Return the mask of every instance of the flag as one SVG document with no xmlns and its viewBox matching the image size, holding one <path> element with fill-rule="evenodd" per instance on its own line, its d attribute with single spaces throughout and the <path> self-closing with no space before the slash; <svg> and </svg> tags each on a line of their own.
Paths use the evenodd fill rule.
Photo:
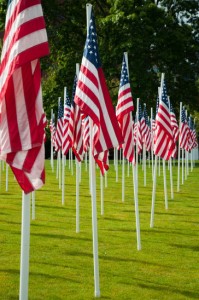
<svg viewBox="0 0 199 300">
<path fill-rule="evenodd" d="M 58 105 L 58 112 L 57 123 L 55 137 L 55 150 L 58 151 L 62 148 L 63 129 L 63 118 L 64 114 L 63 105 L 61 99 L 62 98 L 59 98 Z"/>
<path fill-rule="evenodd" d="M 140 102 L 139 101 L 138 115 L 137 120 L 136 137 L 136 141 L 138 149 L 138 154 L 141 154 L 142 150 L 143 140 L 143 131 L 145 126 L 145 122 Z"/>
<path fill-rule="evenodd" d="M 49 125 L 51 136 L 51 141 L 53 146 L 55 147 L 55 137 L 56 129 L 55 122 L 55 118 L 54 114 L 53 114 L 50 120 L 50 125 Z"/>
<path fill-rule="evenodd" d="M 63 127 L 62 148 L 62 152 L 65 156 L 67 154 L 69 149 L 68 146 L 68 138 L 67 140 L 68 132 L 68 125 L 70 117 L 71 107 L 71 102 L 68 93 L 67 88 L 65 91 L 64 108 L 64 112 Z"/>
<path fill-rule="evenodd" d="M 180 144 L 180 148 L 182 149 L 186 149 L 184 150 L 189 151 L 189 138 L 190 132 L 189 127 L 187 122 L 186 113 L 184 108 L 182 108 L 181 115 L 181 122 L 179 138 Z"/>
<path fill-rule="evenodd" d="M 118 121 L 124 138 L 124 142 L 122 146 L 123 150 L 123 154 L 126 159 L 130 162 L 134 162 L 135 164 L 134 149 L 133 127 L 132 112 L 134 109 L 129 79 L 126 60 L 125 55 L 123 55 L 123 59 L 121 73 L 119 90 L 118 95 L 118 102 L 116 108 L 116 116 Z"/>
<path fill-rule="evenodd" d="M 178 125 L 175 114 L 173 108 L 172 104 L 171 104 L 169 99 L 168 98 L 170 105 L 170 114 L 171 126 L 173 134 L 174 144 L 175 142 L 175 147 L 173 151 L 171 156 L 174 158 L 178 157 L 177 156 L 177 149 L 176 142 L 178 141 L 179 135 L 179 130 Z"/>
<path fill-rule="evenodd" d="M 72 149 L 78 161 L 82 161 L 83 159 L 83 136 L 82 121 L 81 112 L 78 106 L 78 105 L 75 104 L 74 99 L 77 83 L 77 76 L 75 76 L 73 86 L 73 91 L 71 107 L 70 116 L 68 124 L 68 128 L 66 140 L 66 146 L 67 152 L 72 146 Z"/>
<path fill-rule="evenodd" d="M 104 167 L 108 169 L 107 159 L 108 155 L 103 155 L 104 152 L 123 143 L 123 138 L 117 121 L 112 103 L 106 84 L 101 64 L 98 50 L 97 37 L 93 12 L 92 10 L 89 25 L 89 30 L 85 45 L 76 91 L 75 98 L 74 100 L 84 114 L 90 116 L 93 123 L 93 143 L 92 147 L 95 160 L 98 164 L 102 172 L 104 172 Z"/>
<path fill-rule="evenodd" d="M 84 117 L 82 114 L 82 119 L 83 135 L 83 146 L 84 152 L 87 152 L 90 144 L 90 128 L 89 119 L 88 115 L 87 117 Z"/>
<path fill-rule="evenodd" d="M 162 89 L 162 93 L 160 98 L 159 100 L 159 104 L 158 111 L 156 117 L 156 128 L 155 135 L 154 154 L 166 160 L 168 160 L 171 156 L 175 148 L 175 145 L 173 137 L 172 129 L 171 125 L 170 112 L 167 94 L 166 85 L 165 81 L 163 81 Z"/>
<path fill-rule="evenodd" d="M 151 138 L 152 138 L 151 135 L 151 131 L 150 124 L 148 116 L 146 109 L 146 104 L 144 104 L 143 117 L 144 115 L 144 124 L 143 137 L 143 141 L 146 147 L 146 150 L 149 151 L 150 151 L 151 147 L 151 141 L 152 143 Z"/>
<path fill-rule="evenodd" d="M 19 1 L 9 1 L 6 18 L 0 69 L 0 109 L 1 113 L 0 128 L 0 155 L 10 166 L 19 184 L 25 193 L 28 193 L 43 186 L 45 180 L 44 161 L 44 115 L 42 99 L 41 83 L 40 58 L 49 54 L 47 37 L 41 4 L 41 1 L 29 1 L 21 0 Z"/>
</svg>

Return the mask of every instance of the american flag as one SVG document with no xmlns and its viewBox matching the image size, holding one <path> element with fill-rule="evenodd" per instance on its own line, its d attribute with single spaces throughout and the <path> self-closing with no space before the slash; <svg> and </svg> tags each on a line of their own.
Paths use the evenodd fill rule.
<svg viewBox="0 0 199 300">
<path fill-rule="evenodd" d="M 87 115 L 86 117 L 82 116 L 82 120 L 83 134 L 83 146 L 84 152 L 87 152 L 89 148 L 90 142 L 90 129 L 89 118 Z"/>
<path fill-rule="evenodd" d="M 53 146 L 55 146 L 55 135 L 56 131 L 55 120 L 55 115 L 53 114 L 50 120 L 50 125 L 49 125 L 51 136 L 51 141 Z"/>
<path fill-rule="evenodd" d="M 82 121 L 81 112 L 79 108 L 75 103 L 74 101 L 74 97 L 76 89 L 77 81 L 77 76 L 75 76 L 74 80 L 73 89 L 73 93 L 72 98 L 73 96 L 71 107 L 70 117 L 69 119 L 67 135 L 67 147 L 68 151 L 72 146 L 72 149 L 78 161 L 84 160 L 83 159 L 83 153 L 84 155 L 83 148 L 83 136 Z"/>
<path fill-rule="evenodd" d="M 189 119 L 188 123 L 190 132 L 189 139 L 189 150 L 191 150 L 197 147 L 198 143 L 197 145 L 197 137 L 193 121 L 192 116 L 190 116 Z"/>
<path fill-rule="evenodd" d="M 118 96 L 118 102 L 116 108 L 116 116 L 120 126 L 124 139 L 124 144 L 122 145 L 124 157 L 131 162 L 135 163 L 134 150 L 133 128 L 132 111 L 134 110 L 133 101 L 129 80 L 126 59 L 124 54 L 123 58 L 119 89 Z"/>
<path fill-rule="evenodd" d="M 170 113 L 171 125 L 173 133 L 175 143 L 176 141 L 177 143 L 177 141 L 179 137 L 179 131 L 178 124 L 176 118 L 176 116 L 174 112 L 172 104 L 170 102 Z"/>
<path fill-rule="evenodd" d="M 146 150 L 149 151 L 150 151 L 151 147 L 151 132 L 150 125 L 147 112 L 146 108 L 146 104 L 144 104 L 144 108 L 143 113 L 145 123 L 143 133 L 143 139 L 144 139 L 143 141 L 146 147 Z"/>
<path fill-rule="evenodd" d="M 136 142 L 138 146 L 138 153 L 139 155 L 142 151 L 143 141 L 143 132 L 145 128 L 145 122 L 141 106 L 140 101 L 139 104 L 137 120 L 136 137 Z"/>
<path fill-rule="evenodd" d="M 65 156 L 66 155 L 69 149 L 68 146 L 68 142 L 67 138 L 68 134 L 68 125 L 70 116 L 71 108 L 71 102 L 68 93 L 67 88 L 65 89 L 64 102 L 64 111 L 63 126 L 63 130 L 62 147 L 62 152 Z"/>
<path fill-rule="evenodd" d="M 44 183 L 45 178 L 44 163 L 44 143 L 43 139 L 44 135 L 44 116 L 41 85 L 41 76 L 39 59 L 43 56 L 48 55 L 49 51 L 44 19 L 40 1 L 28 1 L 23 0 L 19 1 L 9 1 L 8 6 L 5 25 L 5 31 L 1 56 L 0 77 L 0 109 L 1 113 L 0 130 L 0 143 L 1 159 L 4 159 L 11 167 L 19 184 L 26 194 L 41 187 Z"/>
<path fill-rule="evenodd" d="M 55 150 L 58 151 L 62 148 L 63 131 L 63 117 L 64 115 L 63 104 L 61 100 L 61 98 L 59 98 L 58 103 L 58 110 L 57 123 L 55 137 Z"/>
<path fill-rule="evenodd" d="M 174 142 L 172 129 L 171 125 L 170 112 L 167 94 L 166 85 L 164 80 L 163 79 L 162 90 L 162 94 L 160 99 L 159 100 L 159 104 L 158 111 L 156 117 L 156 124 L 155 139 L 154 150 L 154 154 L 166 160 L 168 160 L 171 156 L 175 148 L 175 144 Z"/>
<path fill-rule="evenodd" d="M 99 56 L 96 30 L 93 12 L 91 12 L 91 16 L 89 24 L 89 32 L 87 37 L 83 56 L 79 75 L 75 98 L 74 101 L 81 109 L 84 114 L 90 116 L 93 122 L 93 154 L 96 161 L 101 168 L 101 172 L 105 172 L 103 166 L 108 170 L 107 159 L 108 155 L 99 155 L 109 149 L 117 146 L 123 143 L 123 138 L 117 121 L 112 103 L 106 84 Z"/>
<path fill-rule="evenodd" d="M 182 149 L 186 149 L 184 150 L 189 151 L 189 141 L 190 131 L 187 120 L 186 115 L 185 109 L 183 108 L 182 107 L 181 116 L 181 122 L 179 138 L 180 144 L 180 148 Z"/>
</svg>

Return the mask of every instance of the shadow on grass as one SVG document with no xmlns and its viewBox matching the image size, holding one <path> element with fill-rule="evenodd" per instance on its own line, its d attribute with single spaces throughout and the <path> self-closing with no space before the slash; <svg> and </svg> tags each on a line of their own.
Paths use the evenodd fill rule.
<svg viewBox="0 0 199 300">
<path fill-rule="evenodd" d="M 90 241 L 88 242 L 92 241 L 92 239 L 80 237 L 79 236 L 75 237 L 64 235 L 49 234 L 35 233 L 31 233 L 31 236 L 35 236 L 47 238 L 61 239 L 70 240 L 75 240 Z"/>
<path fill-rule="evenodd" d="M 164 265 L 153 263 L 152 263 L 148 261 L 139 260 L 139 261 L 136 259 L 132 259 L 121 257 L 116 257 L 104 255 L 99 255 L 99 259 L 107 261 L 111 261 L 118 262 L 118 261 L 123 262 L 131 262 L 140 264 L 141 263 L 145 265 L 149 265 L 161 267 Z M 84 256 L 86 257 L 93 258 L 93 254 L 84 252 L 71 251 L 67 251 L 67 254 L 73 256 L 77 256 L 79 257 Z"/>
<path fill-rule="evenodd" d="M 50 279 L 61 279 L 75 283 L 80 283 L 80 281 L 71 279 L 72 278 L 68 278 L 61 276 L 55 276 L 53 273 L 53 275 L 41 273 L 39 272 L 33 272 L 31 271 L 29 272 L 30 276 L 38 276 Z M 12 269 L 7 269 L 3 270 L 0 270 L 0 273 L 8 273 L 12 275 L 12 274 L 14 275 L 18 274 L 18 275 L 20 274 L 20 270 Z"/>
<path fill-rule="evenodd" d="M 178 248 L 183 248 L 198 252 L 199 252 L 199 246 L 191 246 L 185 245 L 179 244 L 181 245 L 175 244 L 169 244 L 172 246 Z"/>
<path fill-rule="evenodd" d="M 180 294 L 186 297 L 188 298 L 186 299 L 199 299 L 199 294 L 198 292 L 194 292 L 185 290 L 180 290 L 173 287 L 165 286 L 156 285 L 158 286 L 152 286 L 149 284 L 138 284 L 138 286 L 142 288 L 149 289 L 166 292 L 166 291 L 169 292 L 173 292 L 175 294 Z"/>
</svg>

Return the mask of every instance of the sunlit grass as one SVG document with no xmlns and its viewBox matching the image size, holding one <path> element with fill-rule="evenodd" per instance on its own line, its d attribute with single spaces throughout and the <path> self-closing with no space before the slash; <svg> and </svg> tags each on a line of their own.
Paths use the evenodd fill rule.
<svg viewBox="0 0 199 300">
<path fill-rule="evenodd" d="M 174 200 L 171 200 L 170 189 L 169 172 L 167 167 L 167 182 L 169 209 L 165 211 L 162 170 L 160 178 L 157 174 L 157 188 L 155 208 L 154 228 L 150 228 L 150 218 L 152 189 L 151 168 L 147 167 L 147 186 L 144 187 L 143 171 L 139 165 L 139 204 L 142 251 L 137 251 L 132 178 L 132 171 L 130 167 L 130 176 L 125 176 L 125 201 L 122 203 L 121 170 L 121 165 L 119 165 L 119 179 L 117 183 L 113 165 L 111 165 L 108 175 L 108 186 L 104 190 L 104 215 L 101 217 L 100 200 L 100 187 L 99 170 L 97 170 L 97 199 L 100 281 L 101 299 L 171 300 L 182 299 L 199 299 L 199 242 L 199 214 L 199 190 L 198 186 L 199 172 L 199 165 L 195 167 L 177 194 L 177 164 L 173 168 L 174 192 Z M 29 300 L 88 300 L 94 298 L 93 257 L 92 252 L 92 234 L 91 201 L 89 191 L 88 172 L 84 171 L 86 166 L 82 163 L 82 174 L 80 186 L 80 233 L 76 233 L 75 170 L 73 175 L 66 164 L 65 189 L 65 206 L 62 205 L 61 194 L 56 177 L 56 170 L 52 172 L 49 161 L 46 161 L 46 184 L 41 190 L 36 192 L 36 220 L 31 220 L 29 295 Z M 0 196 L 0 300 L 12 300 L 19 298 L 20 241 L 21 235 L 21 191 L 9 169 L 9 184 L 7 193 L 5 189 L 5 169 L 2 174 Z"/>
</svg>

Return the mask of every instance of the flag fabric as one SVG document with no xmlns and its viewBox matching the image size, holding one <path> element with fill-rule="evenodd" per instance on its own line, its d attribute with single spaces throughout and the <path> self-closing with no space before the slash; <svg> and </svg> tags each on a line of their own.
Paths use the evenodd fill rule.
<svg viewBox="0 0 199 300">
<path fill-rule="evenodd" d="M 82 161 L 84 152 L 83 149 L 83 137 L 82 120 L 80 108 L 76 104 L 74 101 L 74 97 L 76 89 L 77 83 L 77 76 L 75 76 L 74 80 L 73 89 L 73 93 L 72 97 L 73 97 L 72 101 L 71 106 L 70 116 L 68 124 L 67 138 L 66 141 L 67 151 L 72 147 L 73 152 L 75 155 L 78 161 Z"/>
<path fill-rule="evenodd" d="M 186 116 L 186 113 L 184 108 L 182 108 L 181 115 L 181 120 L 180 133 L 179 137 L 180 143 L 180 148 L 182 149 L 186 149 L 184 150 L 189 151 L 189 138 L 190 132 Z"/>
<path fill-rule="evenodd" d="M 107 159 L 108 155 L 102 154 L 109 149 L 117 146 L 123 143 L 123 138 L 117 121 L 112 103 L 106 84 L 101 64 L 98 50 L 97 37 L 93 11 L 91 11 L 91 17 L 89 23 L 89 28 L 82 60 L 78 81 L 75 98 L 74 100 L 84 114 L 90 116 L 93 123 L 93 143 L 92 148 L 94 157 L 100 168 L 102 173 L 108 169 Z"/>
<path fill-rule="evenodd" d="M 58 110 L 57 123 L 55 137 L 55 150 L 58 151 L 62 148 L 63 131 L 63 121 L 64 113 L 63 104 L 61 100 L 61 98 L 59 98 L 58 103 Z"/>
<path fill-rule="evenodd" d="M 51 136 L 51 141 L 54 148 L 55 146 L 55 137 L 56 129 L 55 122 L 55 118 L 54 114 L 53 114 L 50 120 L 50 125 L 49 125 Z"/>
<path fill-rule="evenodd" d="M 42 100 L 40 64 L 39 59 L 44 56 L 49 54 L 47 37 L 41 4 L 39 0 L 28 1 L 22 0 L 17 1 L 9 1 L 6 18 L 0 69 L 0 110 L 1 114 L 0 127 L 0 155 L 10 166 L 19 184 L 25 193 L 28 193 L 43 186 L 45 180 L 44 159 L 44 113 Z"/>
<path fill-rule="evenodd" d="M 121 73 L 119 90 L 118 95 L 118 102 L 116 108 L 116 116 L 120 126 L 123 135 L 124 141 L 123 145 L 122 143 L 123 153 L 124 157 L 130 162 L 133 162 L 135 165 L 134 148 L 133 126 L 132 111 L 134 110 L 133 101 L 130 85 L 125 55 L 123 55 L 123 59 Z"/>
<path fill-rule="evenodd" d="M 159 100 L 159 104 L 158 111 L 156 117 L 156 125 L 154 150 L 154 154 L 166 160 L 169 160 L 175 148 L 175 144 L 174 142 L 172 129 L 171 125 L 170 112 L 167 94 L 166 85 L 165 81 L 163 81 L 162 92 L 161 98 Z"/>
<path fill-rule="evenodd" d="M 191 116 L 190 115 L 188 122 L 190 134 L 189 137 L 189 149 L 190 151 L 195 148 L 197 147 L 198 143 L 197 144 L 196 132 L 194 126 L 193 120 Z"/>
<path fill-rule="evenodd" d="M 83 146 L 84 152 L 87 152 L 89 148 L 90 142 L 90 129 L 89 118 L 88 116 L 84 117 L 84 115 L 82 115 L 82 119 L 83 135 Z"/>
<path fill-rule="evenodd" d="M 144 115 L 144 122 L 143 139 L 143 143 L 145 144 L 147 152 L 148 151 L 150 151 L 151 147 L 151 131 L 150 124 L 146 108 L 146 104 L 144 104 L 143 117 Z"/>
<path fill-rule="evenodd" d="M 173 137 L 175 145 L 175 149 L 173 151 L 171 156 L 174 158 L 178 157 L 177 156 L 177 149 L 176 142 L 178 141 L 179 135 L 179 130 L 178 125 L 175 114 L 173 108 L 172 104 L 170 102 L 170 116 L 171 124 L 173 135 Z"/>
<path fill-rule="evenodd" d="M 145 127 L 145 122 L 141 106 L 140 102 L 139 101 L 138 116 L 137 120 L 136 137 L 136 142 L 138 146 L 138 154 L 141 154 L 142 150 L 143 142 L 143 134 Z"/>
<path fill-rule="evenodd" d="M 65 97 L 64 102 L 64 112 L 63 125 L 63 129 L 62 146 L 62 152 L 65 156 L 67 154 L 69 149 L 68 146 L 68 138 L 67 140 L 68 132 L 68 125 L 70 117 L 71 107 L 71 102 L 68 93 L 67 89 L 66 89 L 64 97 Z"/>
</svg>

